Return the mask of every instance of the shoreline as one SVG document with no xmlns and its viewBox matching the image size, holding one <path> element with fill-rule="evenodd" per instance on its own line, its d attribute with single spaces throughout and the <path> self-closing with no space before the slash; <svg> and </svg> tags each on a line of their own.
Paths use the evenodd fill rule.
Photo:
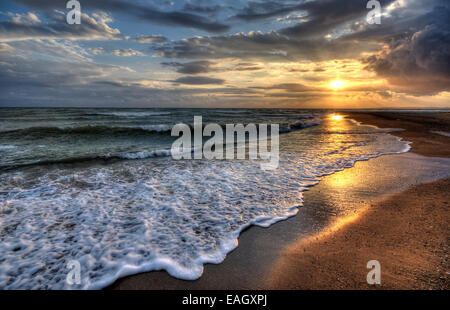
<svg viewBox="0 0 450 310">
<path fill-rule="evenodd" d="M 439 157 L 450 158 L 450 152 L 449 137 L 434 133 L 437 132 L 450 132 L 450 113 L 427 113 L 417 114 L 380 112 L 372 113 L 362 113 L 350 112 L 345 114 L 349 118 L 353 119 L 363 124 L 370 125 L 374 125 L 380 128 L 398 128 L 405 129 L 402 131 L 390 132 L 390 134 L 401 138 L 404 140 L 411 142 L 412 152 L 429 157 Z"/>
<path fill-rule="evenodd" d="M 387 182 L 381 176 L 374 186 L 381 189 L 374 191 L 366 201 L 358 201 L 371 186 L 359 189 L 352 201 L 344 199 L 339 203 L 353 204 L 353 213 L 317 228 L 316 234 L 308 235 L 300 230 L 305 222 L 317 220 L 317 216 L 308 217 L 309 213 L 315 212 L 319 205 L 329 203 L 322 191 L 335 187 L 352 187 L 351 181 L 362 184 L 370 168 L 391 161 L 394 168 L 406 159 L 420 164 L 424 159 L 416 159 L 411 153 L 405 156 L 381 156 L 385 159 L 374 159 L 368 162 L 360 162 L 354 167 L 324 178 L 324 182 L 305 193 L 305 206 L 300 209 L 301 215 L 266 228 L 252 227 L 244 232 L 239 238 L 239 247 L 228 255 L 224 262 L 218 265 L 206 265 L 203 276 L 197 281 L 184 281 L 170 277 L 165 271 L 155 271 L 134 275 L 120 279 L 106 289 L 291 289 L 340 289 L 344 288 L 369 289 L 365 281 L 366 270 L 365 265 L 369 259 L 364 262 L 349 264 L 349 259 L 366 259 L 365 254 L 378 253 L 382 266 L 382 277 L 388 281 L 378 288 L 427 288 L 448 289 L 448 275 L 443 268 L 447 262 L 448 238 L 447 225 L 449 217 L 448 211 L 437 208 L 417 208 L 417 201 L 438 203 L 438 208 L 450 200 L 444 189 L 449 183 L 449 179 L 414 186 L 414 182 L 391 192 L 382 185 Z M 379 124 L 373 121 L 379 117 L 361 113 L 358 117 L 352 114 L 349 118 L 378 127 L 403 128 L 396 122 L 383 121 Z M 419 242 L 403 246 L 398 250 L 392 248 L 390 241 L 397 240 L 396 244 L 400 244 L 406 228 L 411 228 L 414 235 L 412 239 L 410 235 L 408 241 Z M 421 233 L 420 223 L 428 225 L 428 218 L 444 221 L 445 227 L 431 229 L 426 235 Z M 426 132 L 412 143 L 412 152 L 423 153 L 419 144 L 438 135 Z M 393 134 L 411 142 L 411 129 Z M 447 140 L 439 150 L 431 155 L 439 157 L 449 149 Z M 366 243 L 365 237 L 375 231 L 375 236 L 370 237 L 370 246 L 363 251 L 359 250 Z M 416 200 L 407 199 L 411 194 L 421 193 L 420 188 L 426 189 L 423 196 L 416 196 Z M 423 180 L 418 177 L 417 183 L 425 183 L 434 180 Z M 418 268 L 413 262 L 420 262 L 425 269 Z M 394 184 L 395 174 L 387 178 Z M 440 268 L 438 273 L 431 273 L 432 268 Z M 404 271 L 398 275 L 395 271 L 397 267 Z M 347 178 L 350 183 L 338 184 Z M 415 279 L 404 275 L 415 274 Z M 421 214 L 421 210 L 428 210 L 427 214 Z M 383 270 L 390 273 L 383 277 Z M 405 224 L 413 222 L 412 228 Z M 425 140 L 424 135 L 433 135 Z M 355 175 L 360 177 L 359 181 L 354 179 Z M 404 176 L 404 180 L 410 181 L 408 176 Z M 394 263 L 385 265 L 386 260 Z M 408 266 L 416 266 L 413 271 Z M 327 210 L 323 210 L 325 219 Z M 435 237 L 440 235 L 444 240 Z M 427 276 L 419 277 L 426 272 Z M 415 128 L 416 133 L 420 130 Z"/>
</svg>

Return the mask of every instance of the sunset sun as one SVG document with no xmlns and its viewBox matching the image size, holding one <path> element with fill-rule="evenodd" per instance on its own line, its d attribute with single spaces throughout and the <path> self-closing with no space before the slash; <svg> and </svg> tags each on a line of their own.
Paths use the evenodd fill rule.
<svg viewBox="0 0 450 310">
<path fill-rule="evenodd" d="M 335 80 L 331 82 L 328 86 L 332 88 L 337 89 L 342 88 L 344 86 L 344 82 L 339 80 Z"/>
<path fill-rule="evenodd" d="M 331 117 L 332 120 L 342 120 L 343 118 L 343 116 L 341 115 L 333 114 Z"/>
</svg>

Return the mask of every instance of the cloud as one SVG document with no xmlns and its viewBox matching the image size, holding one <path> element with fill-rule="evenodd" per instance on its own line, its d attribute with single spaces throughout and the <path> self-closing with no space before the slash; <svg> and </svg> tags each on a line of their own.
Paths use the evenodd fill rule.
<svg viewBox="0 0 450 310">
<path fill-rule="evenodd" d="M 218 72 L 241 71 L 256 71 L 261 70 L 264 68 L 254 63 L 242 63 L 227 65 L 223 63 L 221 67 L 219 64 L 209 61 L 205 60 L 200 61 L 195 61 L 183 63 L 177 62 L 162 62 L 161 64 L 164 66 L 176 68 L 176 72 L 184 74 L 194 75 L 197 74 L 213 72 Z"/>
<path fill-rule="evenodd" d="M 329 96 L 347 102 L 347 96 L 365 96 L 370 93 L 378 101 L 380 96 L 388 97 L 433 95 L 449 90 L 449 27 L 448 0 L 383 0 L 382 25 L 368 25 L 365 21 L 367 0 L 278 0 L 254 1 L 234 0 L 225 4 L 218 0 L 162 1 L 150 1 L 127 2 L 123 0 L 93 0 L 82 2 L 82 25 L 68 25 L 65 20 L 65 3 L 51 0 L 18 0 L 34 10 L 26 13 L 4 15 L 0 22 L 0 105 L 13 102 L 21 103 L 73 105 L 80 104 L 127 106 L 152 105 L 193 106 L 206 99 L 213 106 L 225 102 L 242 106 L 251 101 L 281 105 L 317 101 L 319 105 Z M 132 74 L 123 67 L 95 62 L 97 55 L 137 56 L 143 54 L 135 43 L 149 45 L 148 49 L 164 60 L 144 58 L 137 64 L 133 58 L 130 64 L 135 70 Z M 342 92 L 334 92 L 328 89 L 326 80 L 338 75 L 349 84 Z M 111 40 L 124 38 L 130 41 L 119 40 L 103 45 L 98 42 L 77 42 L 77 40 Z M 127 58 L 105 57 L 101 60 L 124 64 Z M 128 31 L 125 38 L 113 23 L 111 16 L 120 21 L 116 23 Z M 352 66 L 346 69 L 336 59 L 352 60 Z M 221 34 L 229 30 L 231 26 L 242 32 Z M 150 28 L 147 23 L 161 24 L 165 27 Z M 172 30 L 172 27 L 184 27 L 189 29 Z M 109 15 L 97 11 L 106 9 Z M 212 77 L 213 73 L 222 78 Z M 202 30 L 198 34 L 193 29 Z M 162 33 L 166 36 L 151 33 Z"/>
<path fill-rule="evenodd" d="M 254 21 L 271 18 L 289 13 L 295 11 L 300 10 L 303 4 L 299 4 L 292 1 L 282 1 L 249 1 L 246 6 L 235 15 L 231 18 L 238 19 L 249 21 Z"/>
<path fill-rule="evenodd" d="M 173 62 L 166 62 L 160 63 L 163 65 L 177 68 L 176 72 L 186 74 L 191 74 L 191 75 L 210 72 L 214 70 L 211 66 L 213 63 L 209 61 L 196 61 L 192 62 L 185 63 Z"/>
<path fill-rule="evenodd" d="M 112 55 L 119 56 L 129 57 L 130 56 L 144 56 L 144 54 L 142 52 L 131 49 L 120 49 L 118 50 L 112 50 L 111 53 Z"/>
<path fill-rule="evenodd" d="M 17 41 L 9 43 L 0 43 L 0 106 L 93 106 L 115 106 L 119 107 L 134 106 L 163 105 L 182 106 L 191 102 L 187 96 L 180 100 L 181 96 L 186 95 L 182 90 L 163 90 L 143 87 L 131 82 L 126 83 L 113 77 L 116 73 L 121 77 L 127 68 L 113 65 L 96 63 L 85 56 L 89 54 L 73 41 L 64 42 L 59 40 L 35 40 L 31 41 Z"/>
<path fill-rule="evenodd" d="M 364 59 L 366 65 L 366 69 L 376 72 L 378 76 L 385 78 L 393 85 L 402 88 L 406 91 L 418 95 L 429 95 L 450 90 L 450 9 L 443 7 L 436 7 L 432 13 L 433 17 L 428 25 L 408 36 L 392 39 L 387 48 L 378 53 Z"/>
<path fill-rule="evenodd" d="M 137 37 L 136 37 L 133 41 L 140 44 L 155 43 L 162 43 L 167 41 L 169 40 L 165 37 L 161 35 L 152 35 L 144 36 L 146 35 L 142 35 Z"/>
<path fill-rule="evenodd" d="M 299 13 L 295 14 L 290 14 L 286 16 L 277 18 L 277 22 L 289 23 L 298 22 L 307 22 L 307 18 L 305 13 Z"/>
<path fill-rule="evenodd" d="M 103 54 L 105 53 L 105 49 L 100 47 L 98 48 L 91 48 L 91 50 L 92 54 L 96 55 Z"/>
<path fill-rule="evenodd" d="M 265 69 L 261 66 L 257 64 L 253 63 L 239 63 L 231 69 L 229 70 L 234 71 L 255 71 L 261 70 Z"/>
<path fill-rule="evenodd" d="M 272 86 L 266 87 L 256 87 L 259 88 L 269 90 L 273 89 L 276 90 L 284 90 L 289 92 L 298 93 L 308 92 L 318 90 L 317 88 L 306 86 L 302 84 L 298 83 L 285 83 L 281 84 L 277 84 Z"/>
<path fill-rule="evenodd" d="M 185 4 L 183 8 L 183 11 L 188 11 L 198 13 L 202 13 L 213 14 L 217 13 L 224 8 L 222 5 L 205 6 L 196 4 L 193 4 L 188 2 L 188 3 Z"/>
<path fill-rule="evenodd" d="M 13 51 L 15 49 L 9 45 L 5 43 L 0 43 L 0 53 L 4 53 Z"/>
<path fill-rule="evenodd" d="M 8 93 L 12 90 L 19 93 L 26 93 L 32 90 L 38 91 L 44 88 L 48 97 L 48 88 L 68 87 L 83 84 L 98 78 L 103 78 L 107 75 L 115 71 L 121 69 L 117 66 L 93 63 L 90 59 L 86 57 L 86 53 L 82 48 L 75 44 L 68 42 L 58 42 L 54 40 L 36 41 L 29 42 L 23 41 L 13 42 L 14 46 L 7 48 L 5 52 L 1 53 L 2 59 L 5 63 L 0 63 L 0 92 Z M 2 42 L 2 47 L 6 44 Z"/>
<path fill-rule="evenodd" d="M 203 85 L 218 84 L 222 84 L 226 81 L 225 80 L 216 78 L 213 78 L 201 76 L 184 76 L 186 77 L 181 77 L 171 82 L 182 84 L 195 85 Z"/>
<path fill-rule="evenodd" d="M 134 56 L 144 56 L 145 54 L 139 51 L 131 49 L 118 49 L 112 50 L 109 52 L 103 48 L 101 47 L 97 47 L 99 48 L 91 48 L 90 50 L 92 54 L 97 55 L 106 54 L 110 54 L 116 56 L 121 56 L 125 57 Z"/>
<path fill-rule="evenodd" d="M 389 0 L 383 1 L 382 25 L 368 25 L 365 20 L 368 10 L 359 0 L 339 1 L 308 1 L 293 6 L 291 1 L 252 2 L 235 17 L 251 21 L 299 11 L 296 16 L 302 16 L 301 21 L 294 26 L 264 33 L 259 31 L 215 36 L 199 36 L 167 43 L 155 48 L 157 56 L 169 58 L 213 60 L 212 59 L 258 60 L 262 62 L 293 62 L 304 61 L 315 62 L 342 59 L 364 59 L 366 69 L 377 73 L 379 77 L 386 78 L 396 90 L 418 95 L 435 94 L 449 89 L 449 50 L 448 43 L 450 24 L 449 4 L 441 0 L 433 0 L 426 4 L 416 0 Z M 196 66 L 200 72 L 211 72 L 211 66 Z M 322 69 L 317 69 L 310 72 L 327 72 Z M 380 49 L 387 44 L 388 48 Z"/>
<path fill-rule="evenodd" d="M 50 21 L 46 23 L 41 22 L 36 14 L 30 13 L 21 15 L 17 15 L 6 21 L 0 22 L 0 40 L 4 42 L 34 39 L 57 39 L 80 40 L 102 40 L 121 39 L 121 34 L 119 30 L 112 28 L 107 24 L 113 20 L 105 13 L 95 13 L 90 16 L 84 13 L 81 14 L 81 25 L 70 25 L 66 22 L 66 18 L 63 12 L 54 11 L 49 17 Z"/>
<path fill-rule="evenodd" d="M 142 5 L 128 1 L 110 0 L 90 0 L 82 3 L 83 10 L 106 10 L 116 12 L 122 14 L 127 14 L 147 22 L 173 26 L 187 27 L 201 30 L 212 33 L 220 33 L 229 30 L 229 26 L 220 22 L 214 21 L 202 15 L 190 13 L 182 11 L 168 11 L 158 9 L 151 5 Z M 30 7 L 38 9 L 62 9 L 60 2 L 49 0 L 19 0 L 17 1 Z"/>
<path fill-rule="evenodd" d="M 248 33 L 240 33 L 222 36 L 205 36 L 189 38 L 155 47 L 157 57 L 195 59 L 203 58 L 210 59 L 230 58 L 241 59 L 255 59 L 267 61 L 293 61 L 304 60 L 317 61 L 331 59 L 340 59 L 358 57 L 361 52 L 361 44 L 353 41 L 329 40 L 322 38 L 309 39 L 305 40 L 291 38 L 276 31 L 272 31 L 265 33 L 258 31 L 252 31 Z M 379 46 L 371 43 L 364 43 L 363 45 L 366 50 L 374 50 Z"/>
<path fill-rule="evenodd" d="M 40 24 L 41 22 L 39 18 L 34 13 L 30 12 L 29 12 L 25 14 L 15 14 L 10 20 L 10 22 L 14 24 L 25 25 L 33 25 Z"/>
</svg>

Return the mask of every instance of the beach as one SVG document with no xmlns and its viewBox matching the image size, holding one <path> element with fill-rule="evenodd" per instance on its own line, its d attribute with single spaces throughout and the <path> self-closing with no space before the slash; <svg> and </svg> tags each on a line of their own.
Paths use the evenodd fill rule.
<svg viewBox="0 0 450 310">
<path fill-rule="evenodd" d="M 450 242 L 450 1 L 391 0 L 387 1 L 288 0 L 178 1 L 73 0 L 59 1 L 2 0 L 0 39 L 0 291 L 27 290 L 147 290 L 165 304 L 217 306 L 228 302 L 230 290 L 253 291 L 235 295 L 234 303 L 253 305 L 262 296 L 265 306 L 278 304 L 270 292 L 282 289 L 279 300 L 299 300 L 311 290 L 333 290 L 332 295 L 342 295 L 342 290 L 405 290 L 449 290 L 450 282 L 448 250 Z M 180 300 L 178 291 L 216 290 L 210 294 L 189 293 Z M 219 291 L 229 291 L 226 299 L 220 300 Z"/>
<path fill-rule="evenodd" d="M 251 227 L 239 236 L 239 247 L 229 254 L 223 263 L 216 265 L 206 264 L 202 277 L 194 281 L 185 281 L 173 278 L 163 271 L 143 273 L 119 279 L 108 289 L 449 289 L 448 261 L 450 201 L 449 182 L 445 174 L 449 166 L 450 138 L 444 135 L 449 132 L 449 114 L 357 113 L 344 113 L 349 118 L 382 128 L 402 128 L 406 130 L 391 133 L 413 143 L 411 153 L 383 156 L 363 162 L 357 162 L 355 166 L 325 177 L 319 183 L 303 195 L 304 205 L 296 216 L 266 228 Z M 376 259 L 381 263 L 381 285 L 370 286 L 366 283 L 367 261 Z M 340 208 L 344 210 L 332 216 Z"/>
</svg>

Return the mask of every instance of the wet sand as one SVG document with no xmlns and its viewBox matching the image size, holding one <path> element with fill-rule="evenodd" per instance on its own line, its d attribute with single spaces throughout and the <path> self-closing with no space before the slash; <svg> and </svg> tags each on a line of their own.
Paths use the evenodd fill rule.
<svg viewBox="0 0 450 310">
<path fill-rule="evenodd" d="M 450 195 L 449 187 L 450 161 L 439 158 L 430 158 L 409 153 L 399 155 L 385 156 L 365 162 L 359 162 L 354 167 L 326 177 L 304 195 L 305 204 L 297 216 L 267 228 L 251 227 L 240 236 L 238 248 L 227 256 L 224 262 L 218 265 L 206 265 L 203 276 L 197 281 L 184 281 L 172 278 L 164 271 L 149 272 L 120 279 L 109 288 L 117 289 L 344 289 L 397 288 L 449 289 L 448 263 Z M 448 131 L 448 119 L 433 116 L 428 125 L 423 125 L 416 115 L 400 122 L 391 122 L 385 117 L 367 114 L 360 114 L 351 118 L 382 127 L 406 128 L 403 132 L 395 133 L 413 142 L 412 151 L 436 157 L 444 157 L 450 150 L 450 138 L 429 133 L 430 130 Z M 366 282 L 367 262 L 373 259 L 380 260 L 382 271 L 382 286 L 368 286 Z M 402 115 L 393 115 L 389 117 L 397 119 Z M 422 128 L 426 133 L 418 134 Z M 434 151 L 428 149 L 432 144 Z"/>
<path fill-rule="evenodd" d="M 358 217 L 345 219 L 343 224 L 320 235 L 319 239 L 311 238 L 299 242 L 286 249 L 277 266 L 264 287 L 271 289 L 444 289 L 450 289 L 449 264 L 449 234 L 448 225 L 450 217 L 450 179 L 416 186 L 369 207 Z M 369 260 L 379 260 L 381 267 L 381 285 L 371 286 L 365 281 L 368 270 L 363 268 Z"/>
</svg>

